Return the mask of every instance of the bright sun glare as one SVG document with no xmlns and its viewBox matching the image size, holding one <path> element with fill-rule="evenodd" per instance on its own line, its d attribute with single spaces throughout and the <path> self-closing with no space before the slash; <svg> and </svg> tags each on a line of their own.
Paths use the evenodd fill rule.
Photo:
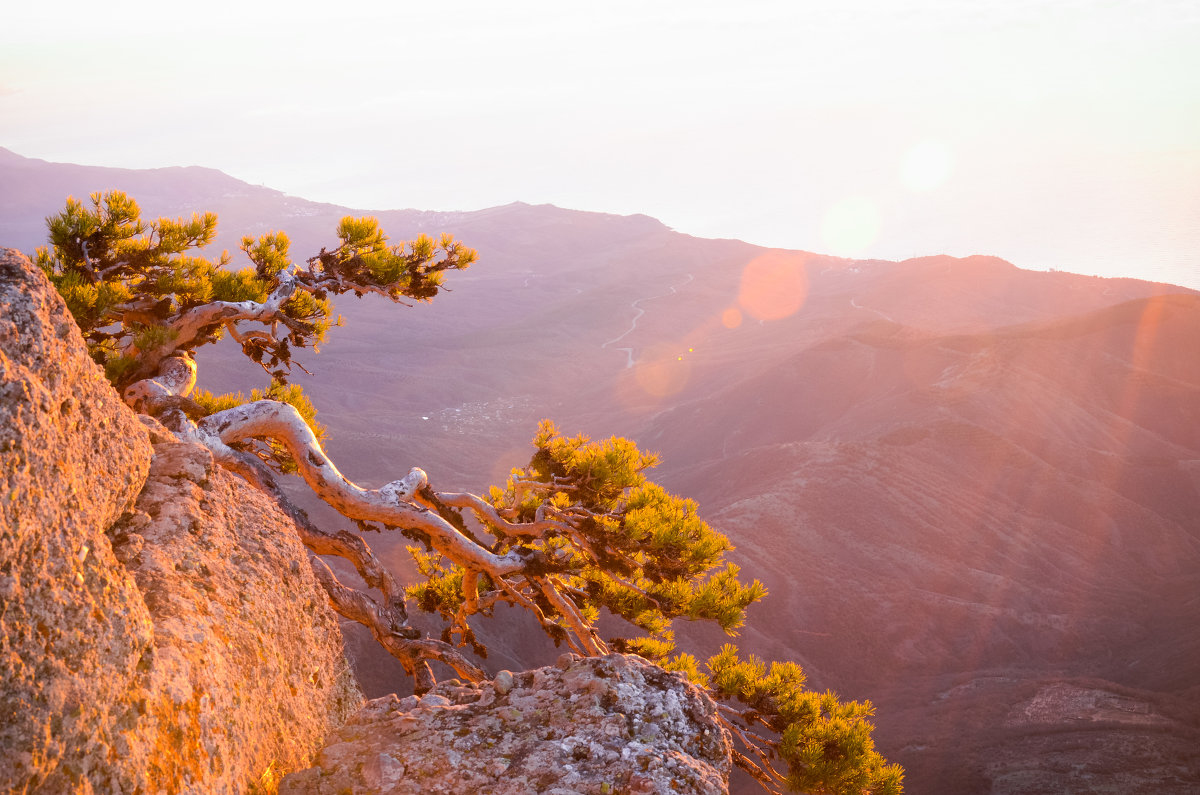
<svg viewBox="0 0 1200 795">
<path fill-rule="evenodd" d="M 838 256 L 849 257 L 859 256 L 869 248 L 878 238 L 880 229 L 880 213 L 874 201 L 863 196 L 851 196 L 836 202 L 824 213 L 821 224 L 821 239 L 827 251 Z"/>
<path fill-rule="evenodd" d="M 941 186 L 949 177 L 953 163 L 952 154 L 946 145 L 936 140 L 925 140 L 912 147 L 905 155 L 901 164 L 901 182 L 910 190 L 918 193 L 930 191 Z"/>
</svg>

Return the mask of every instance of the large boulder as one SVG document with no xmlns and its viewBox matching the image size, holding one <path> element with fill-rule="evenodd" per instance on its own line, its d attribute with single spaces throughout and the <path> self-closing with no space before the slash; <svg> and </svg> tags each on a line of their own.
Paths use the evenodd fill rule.
<svg viewBox="0 0 1200 795">
<path fill-rule="evenodd" d="M 715 702 L 683 678 L 629 654 L 580 659 L 567 654 L 554 666 L 516 674 L 501 672 L 493 682 L 467 686 L 455 680 L 439 684 L 422 697 L 374 699 L 331 735 L 312 768 L 286 776 L 280 787 L 280 795 L 339 795 L 343 793 L 392 793 L 396 795 L 453 795 L 478 792 L 493 795 L 613 795 L 617 793 L 681 793 L 714 795 L 727 792 L 732 759 L 729 732 L 717 723 Z"/>
<path fill-rule="evenodd" d="M 127 410 L 88 355 L 77 327 L 45 277 L 18 252 L 0 248 L 0 517 L 0 792 L 243 792 L 253 783 L 271 788 L 281 773 L 305 765 L 322 737 L 362 703 L 342 653 L 340 631 L 288 519 L 246 483 L 216 467 L 205 449 L 176 441 L 158 425 Z"/>
</svg>

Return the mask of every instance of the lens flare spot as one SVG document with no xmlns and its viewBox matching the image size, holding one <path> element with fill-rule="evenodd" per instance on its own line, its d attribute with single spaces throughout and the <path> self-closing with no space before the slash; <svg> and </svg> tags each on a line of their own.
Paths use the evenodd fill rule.
<svg viewBox="0 0 1200 795">
<path fill-rule="evenodd" d="M 775 320 L 784 318 L 796 313 L 802 307 L 807 296 L 808 286 L 802 255 L 793 252 L 769 251 L 748 263 L 743 270 L 738 299 L 739 306 L 754 318 L 761 320 Z M 725 312 L 722 322 L 731 329 L 741 323 L 741 314 L 736 308 Z"/>
<path fill-rule="evenodd" d="M 953 164 L 953 157 L 948 147 L 938 141 L 926 140 L 912 147 L 904 156 L 901 163 L 901 181 L 912 192 L 925 192 L 935 189 L 944 183 L 950 174 Z"/>
<path fill-rule="evenodd" d="M 647 394 L 657 398 L 665 397 L 678 393 L 687 384 L 690 374 L 690 367 L 683 358 L 668 347 L 650 349 L 636 362 L 634 372 L 636 383 Z"/>
<path fill-rule="evenodd" d="M 824 215 L 821 225 L 821 236 L 827 250 L 836 255 L 846 257 L 854 257 L 863 253 L 878 237 L 880 226 L 879 212 L 874 202 L 864 197 L 850 197 L 837 202 Z"/>
<path fill-rule="evenodd" d="M 731 307 L 723 311 L 721 318 L 722 325 L 728 329 L 734 329 L 740 326 L 742 322 L 742 313 L 737 307 Z"/>
</svg>

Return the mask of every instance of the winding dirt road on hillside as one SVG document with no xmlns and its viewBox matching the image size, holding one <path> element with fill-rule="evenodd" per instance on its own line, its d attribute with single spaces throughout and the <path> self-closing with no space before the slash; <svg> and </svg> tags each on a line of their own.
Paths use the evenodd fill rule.
<svg viewBox="0 0 1200 795">
<path fill-rule="evenodd" d="M 686 280 L 677 285 L 671 286 L 668 293 L 636 299 L 631 303 L 631 307 L 635 310 L 635 314 L 631 321 L 629 328 L 620 335 L 604 343 L 600 347 L 605 348 L 619 341 L 636 330 L 638 320 L 644 315 L 646 310 L 640 305 L 647 301 L 665 297 L 676 293 L 679 289 L 693 281 L 695 276 L 688 272 Z M 626 352 L 627 360 L 626 369 L 632 368 L 635 362 L 633 347 L 621 347 L 614 350 Z"/>
</svg>

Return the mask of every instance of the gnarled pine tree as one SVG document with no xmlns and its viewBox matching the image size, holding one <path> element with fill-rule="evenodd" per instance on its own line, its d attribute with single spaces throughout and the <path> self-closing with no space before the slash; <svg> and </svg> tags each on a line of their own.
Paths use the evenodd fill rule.
<svg viewBox="0 0 1200 795">
<path fill-rule="evenodd" d="M 469 621 L 503 602 L 527 609 L 550 636 L 584 657 L 625 650 L 686 674 L 718 699 L 721 719 L 735 738 L 735 761 L 771 792 L 899 793 L 903 773 L 873 750 L 870 706 L 804 690 L 804 676 L 796 665 L 744 660 L 728 645 L 701 668 L 694 656 L 674 653 L 671 625 L 675 618 L 714 620 L 732 636 L 742 624 L 746 607 L 766 595 L 761 583 L 739 581 L 737 567 L 723 561 L 731 543 L 698 517 L 695 503 L 671 495 L 644 475 L 657 461 L 622 437 L 599 442 L 563 435 L 547 420 L 537 429 L 531 461 L 486 495 L 436 490 L 419 467 L 374 490 L 348 481 L 325 454 L 311 404 L 289 380 L 295 350 L 316 346 L 333 324 L 331 296 L 377 294 L 394 302 L 435 298 L 445 272 L 469 267 L 477 253 L 446 235 L 391 245 L 374 218 L 344 218 L 336 229 L 337 246 L 294 264 L 283 232 L 243 238 L 241 248 L 251 265 L 234 271 L 225 252 L 215 262 L 188 252 L 211 243 L 217 230 L 215 214 L 145 222 L 135 201 L 119 191 L 92 195 L 90 207 L 73 199 L 48 222 L 50 248 L 38 250 L 37 261 L 63 296 L 96 360 L 132 408 L 156 418 L 179 437 L 203 444 L 219 462 L 271 497 L 292 517 L 318 579 L 338 614 L 364 624 L 413 677 L 419 693 L 435 682 L 431 661 L 447 665 L 467 681 L 487 678 L 463 647 L 484 654 Z M 409 538 L 422 580 L 402 588 L 356 532 L 323 530 L 287 498 L 276 477 L 285 472 L 300 475 L 317 495 L 363 530 L 397 531 Z M 219 397 L 197 390 L 194 351 L 228 333 L 271 377 L 265 391 Z M 350 561 L 376 596 L 341 584 L 319 555 L 336 555 Z M 446 620 L 442 638 L 424 637 L 408 623 L 407 601 Z M 630 638 L 601 638 L 596 625 L 605 610 L 641 632 Z"/>
</svg>

